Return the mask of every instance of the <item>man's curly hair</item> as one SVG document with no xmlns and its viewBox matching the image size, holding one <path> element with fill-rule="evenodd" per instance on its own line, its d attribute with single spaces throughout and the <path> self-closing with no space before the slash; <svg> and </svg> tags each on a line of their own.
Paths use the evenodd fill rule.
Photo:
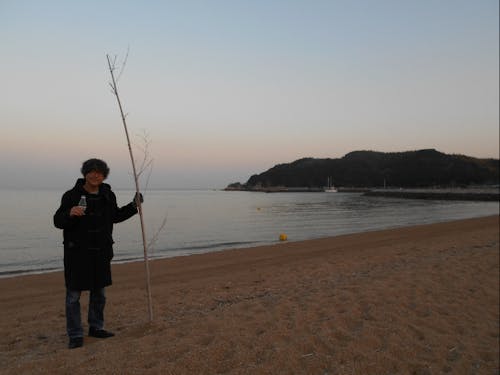
<svg viewBox="0 0 500 375">
<path fill-rule="evenodd" d="M 110 170 L 106 163 L 102 160 L 94 158 L 93 158 L 84 162 L 81 168 L 81 173 L 85 176 L 92 171 L 96 171 L 102 173 L 105 179 L 108 175 Z"/>
</svg>

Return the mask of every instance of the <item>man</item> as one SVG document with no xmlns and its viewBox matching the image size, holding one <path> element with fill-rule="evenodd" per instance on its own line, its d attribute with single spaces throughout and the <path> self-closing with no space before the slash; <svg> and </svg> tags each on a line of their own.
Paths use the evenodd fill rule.
<svg viewBox="0 0 500 375">
<path fill-rule="evenodd" d="M 109 185 L 103 182 L 109 174 L 109 169 L 106 163 L 99 159 L 89 159 L 82 164 L 81 171 L 84 178 L 78 179 L 74 187 L 62 196 L 61 204 L 54 216 L 54 225 L 63 231 L 65 284 L 66 284 L 66 315 L 67 331 L 70 349 L 81 347 L 83 343 L 83 332 L 80 309 L 80 302 L 81 291 L 90 291 L 88 312 L 89 336 L 100 338 L 107 338 L 115 335 L 104 328 L 105 287 L 112 284 L 111 273 L 111 260 L 113 256 L 113 240 L 112 236 L 113 224 L 124 221 L 136 214 L 138 200 L 142 201 L 142 195 L 138 195 L 131 204 L 118 208 L 116 198 Z M 80 205 L 80 201 L 85 196 L 86 206 Z"/>
</svg>

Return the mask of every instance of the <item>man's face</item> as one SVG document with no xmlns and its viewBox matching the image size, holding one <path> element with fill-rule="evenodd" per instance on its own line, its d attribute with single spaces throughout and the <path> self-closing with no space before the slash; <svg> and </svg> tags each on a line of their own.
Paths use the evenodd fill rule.
<svg viewBox="0 0 500 375">
<path fill-rule="evenodd" d="M 104 180 L 104 176 L 101 172 L 93 170 L 85 175 L 85 179 L 87 184 L 90 186 L 94 187 L 98 187 L 102 184 Z"/>
</svg>

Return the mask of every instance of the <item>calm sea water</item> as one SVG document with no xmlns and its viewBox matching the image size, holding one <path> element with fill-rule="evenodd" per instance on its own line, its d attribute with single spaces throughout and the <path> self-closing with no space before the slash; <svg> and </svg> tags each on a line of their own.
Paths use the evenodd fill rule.
<svg viewBox="0 0 500 375">
<path fill-rule="evenodd" d="M 157 191 L 145 193 L 144 214 L 148 242 L 156 235 L 157 240 L 150 250 L 151 257 L 167 257 L 207 252 L 230 248 L 248 247 L 279 242 L 279 233 L 286 233 L 289 241 L 318 238 L 349 233 L 499 214 L 499 202 L 429 201 L 368 197 L 355 193 L 265 193 L 210 191 Z M 52 217 L 59 204 L 63 191 L 43 190 L 2 190 L 0 196 L 0 277 L 29 272 L 43 272 L 62 269 L 62 232 L 53 226 Z M 135 216 L 126 222 L 115 225 L 115 261 L 127 261 L 141 259 L 143 255 L 139 217 Z M 123 205 L 131 201 L 134 192 L 117 190 L 118 204 Z M 165 217 L 166 223 L 162 230 L 158 230 Z"/>
</svg>

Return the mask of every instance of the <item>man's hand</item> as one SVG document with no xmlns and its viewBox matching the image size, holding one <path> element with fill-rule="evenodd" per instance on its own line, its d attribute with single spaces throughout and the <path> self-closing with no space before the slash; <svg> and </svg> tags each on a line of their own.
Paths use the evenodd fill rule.
<svg viewBox="0 0 500 375">
<path fill-rule="evenodd" d="M 74 217 L 75 216 L 79 217 L 80 216 L 84 216 L 85 214 L 85 210 L 83 207 L 79 206 L 75 206 L 71 208 L 70 213 L 70 217 Z"/>
<path fill-rule="evenodd" d="M 136 209 L 140 201 L 141 205 L 144 201 L 144 199 L 142 193 L 136 193 L 132 202 L 135 208 L 136 206 Z"/>
</svg>

